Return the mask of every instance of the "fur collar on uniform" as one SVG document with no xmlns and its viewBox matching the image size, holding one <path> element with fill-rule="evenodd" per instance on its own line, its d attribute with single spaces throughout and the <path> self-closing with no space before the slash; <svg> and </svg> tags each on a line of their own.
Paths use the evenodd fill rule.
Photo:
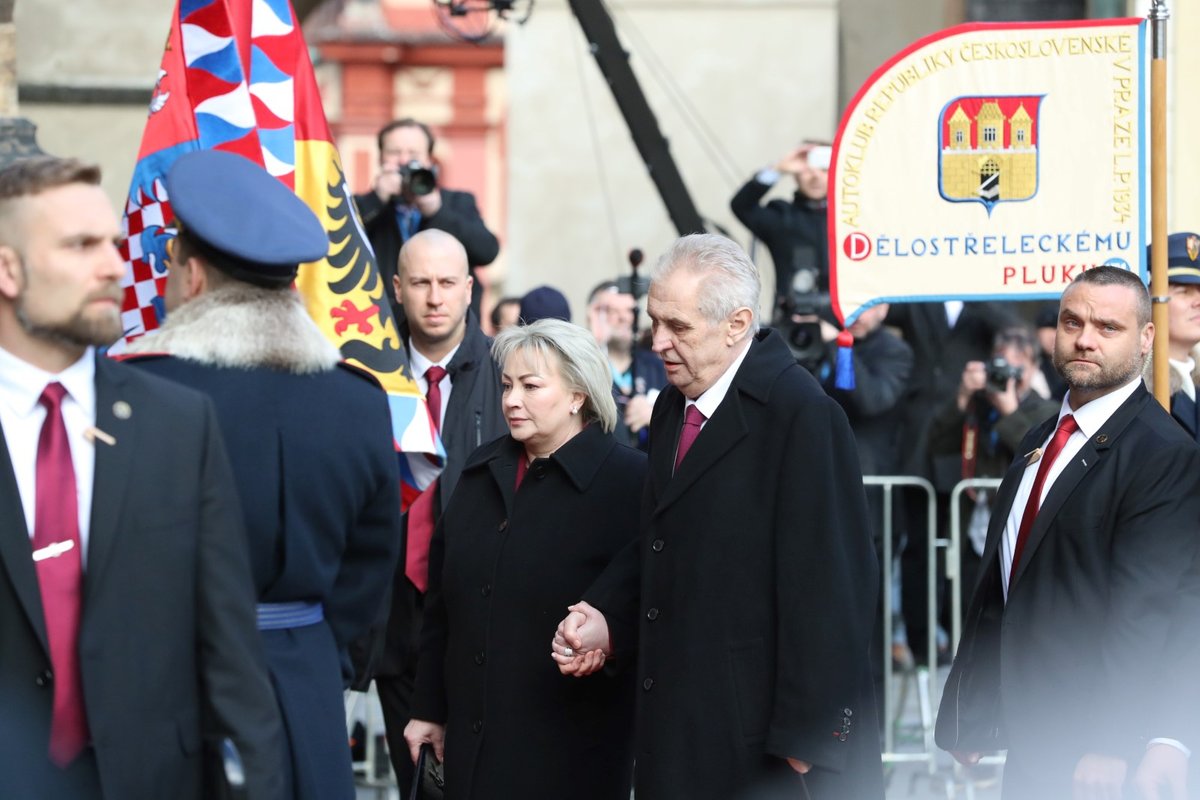
<svg viewBox="0 0 1200 800">
<path fill-rule="evenodd" d="M 299 294 L 293 290 L 265 289 L 242 283 L 234 283 L 218 287 L 188 302 L 171 313 L 167 321 L 155 333 L 139 338 L 128 347 L 130 353 L 166 353 L 183 359 L 220 367 L 239 368 L 268 368 L 299 374 L 317 373 L 332 370 L 341 359 L 339 352 L 324 336 L 308 315 Z"/>
<path fill-rule="evenodd" d="M 1169 381 L 1169 394 L 1174 394 L 1182 390 L 1182 378 L 1178 370 L 1169 367 L 1168 371 Z M 1148 391 L 1153 391 L 1153 355 L 1146 358 L 1143 373 L 1143 379 Z M 1200 387 L 1200 345 L 1189 352 L 1195 363 L 1191 376 L 1194 383 Z"/>
</svg>

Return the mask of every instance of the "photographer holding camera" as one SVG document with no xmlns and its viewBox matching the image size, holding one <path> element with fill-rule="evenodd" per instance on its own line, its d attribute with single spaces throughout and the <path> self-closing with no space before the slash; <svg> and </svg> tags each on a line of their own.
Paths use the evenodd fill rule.
<svg viewBox="0 0 1200 800">
<path fill-rule="evenodd" d="M 965 366 L 955 398 L 934 420 L 929 435 L 929 449 L 933 464 L 934 482 L 939 491 L 949 491 L 959 480 L 967 478 L 1004 477 L 1027 430 L 1058 413 L 1060 401 L 1045 399 L 1031 389 L 1038 367 L 1038 345 L 1033 332 L 1023 326 L 1005 328 L 995 336 L 992 358 L 987 361 L 969 361 Z M 978 489 L 964 493 L 961 513 L 968 541 L 962 547 L 962 576 L 974 576 L 977 572 L 990 514 L 992 492 Z M 969 593 L 964 593 L 963 602 L 969 601 Z"/>
<path fill-rule="evenodd" d="M 473 281 L 471 307 L 478 318 L 482 289 L 476 275 L 477 268 L 491 264 L 499 252 L 499 242 L 482 220 L 474 196 L 469 192 L 441 188 L 438 182 L 438 169 L 431 156 L 436 139 L 429 127 L 415 119 L 405 118 L 390 123 L 379 131 L 380 169 L 372 191 L 355 197 L 365 230 L 374 250 L 381 275 L 386 285 L 390 286 L 397 271 L 397 262 L 401 246 L 418 231 L 433 229 L 443 230 L 458 239 L 467 252 L 469 268 Z M 403 308 L 393 298 L 392 309 L 398 322 L 404 318 Z"/>
<path fill-rule="evenodd" d="M 827 205 L 828 171 L 833 149 L 826 143 L 808 140 L 786 154 L 774 166 L 760 171 L 738 190 L 730 202 L 731 211 L 769 250 L 775 270 L 775 299 L 777 312 L 792 293 L 794 275 L 806 267 L 815 271 L 812 292 L 827 293 L 829 273 L 827 238 Z M 776 199 L 761 203 L 774 184 L 785 175 L 793 176 L 798 189 L 791 201 Z"/>
</svg>

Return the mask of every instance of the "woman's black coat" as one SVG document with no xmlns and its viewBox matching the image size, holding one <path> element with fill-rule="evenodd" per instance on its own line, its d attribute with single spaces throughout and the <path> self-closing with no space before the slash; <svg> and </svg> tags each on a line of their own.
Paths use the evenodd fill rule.
<svg viewBox="0 0 1200 800">
<path fill-rule="evenodd" d="M 434 535 L 413 717 L 446 724 L 446 798 L 541 798 L 568 794 L 575 800 L 628 800 L 632 773 L 633 671 L 635 619 L 610 619 L 615 654 L 602 671 L 586 678 L 563 677 L 550 656 L 552 639 L 569 606 L 583 596 L 617 552 L 637 538 L 639 509 L 646 469 L 645 455 L 621 445 L 592 423 L 551 456 L 531 463 L 519 490 L 514 489 L 518 460 L 525 457 L 523 445 L 506 436 L 474 452 Z"/>
</svg>

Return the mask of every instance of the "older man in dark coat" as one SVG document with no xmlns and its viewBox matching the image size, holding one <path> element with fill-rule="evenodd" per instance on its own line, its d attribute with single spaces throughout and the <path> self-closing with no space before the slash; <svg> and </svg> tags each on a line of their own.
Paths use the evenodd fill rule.
<svg viewBox="0 0 1200 800">
<path fill-rule="evenodd" d="M 721 236 L 696 235 L 680 238 L 657 264 L 648 296 L 655 351 L 663 358 L 671 385 L 658 399 L 650 428 L 650 470 L 643 505 L 641 538 L 583 599 L 587 602 L 563 621 L 553 646 L 558 656 L 603 645 L 606 624 L 637 592 L 640 565 L 640 617 L 635 793 L 648 798 L 799 798 L 862 800 L 883 797 L 879 739 L 870 687 L 868 648 L 877 593 L 878 567 L 871 543 L 856 447 L 843 411 L 796 362 L 777 333 L 757 330 L 758 272 L 739 247 Z M 622 642 L 613 642 L 614 658 L 621 655 Z"/>
<path fill-rule="evenodd" d="M 230 153 L 202 151 L 179 158 L 168 175 L 167 188 L 183 231 L 176 241 L 165 293 L 170 317 L 155 335 L 139 340 L 135 349 L 164 356 L 132 359 L 138 367 L 197 389 L 212 398 L 237 479 L 258 600 L 258 623 L 287 735 L 289 762 L 279 765 L 293 798 L 320 800 L 355 797 L 341 692 L 352 677 L 346 646 L 366 630 L 380 609 L 399 551 L 399 480 L 386 395 L 370 376 L 341 364 L 339 354 L 308 316 L 292 285 L 299 263 L 323 258 L 329 243 L 319 221 L 289 189 L 251 161 Z"/>
</svg>

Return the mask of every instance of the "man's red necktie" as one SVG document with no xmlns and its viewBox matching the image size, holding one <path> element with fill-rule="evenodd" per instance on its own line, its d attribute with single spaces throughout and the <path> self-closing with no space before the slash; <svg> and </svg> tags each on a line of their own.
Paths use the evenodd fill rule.
<svg viewBox="0 0 1200 800">
<path fill-rule="evenodd" d="M 1042 491 L 1049 471 L 1072 434 L 1079 429 L 1073 416 L 1069 414 L 1062 418 L 1050 443 L 1041 458 L 1036 476 L 1022 516 L 1017 538 L 1014 548 L 1010 576 L 1015 573 L 1031 529 L 1040 506 Z"/>
<path fill-rule="evenodd" d="M 446 377 L 447 371 L 442 367 L 434 365 L 428 368 L 425 374 L 427 385 L 426 399 L 432 423 L 436 431 L 440 432 L 442 405 L 442 399 L 440 385 L 441 381 Z"/>
<path fill-rule="evenodd" d="M 675 462 L 675 470 L 677 471 L 684 457 L 698 436 L 706 418 L 694 403 L 693 404 L 687 407 L 681 431 Z"/>
<path fill-rule="evenodd" d="M 435 499 L 438 482 L 436 479 L 421 493 L 408 510 L 407 529 L 407 543 L 405 555 L 405 574 L 418 590 L 424 594 L 428 584 L 428 560 L 430 543 L 435 525 Z M 426 400 L 434 430 L 440 433 L 441 413 L 441 395 L 440 382 L 448 375 L 445 369 L 436 365 L 428 368 L 425 374 L 427 385 Z"/>
<path fill-rule="evenodd" d="M 88 734 L 78 650 L 82 600 L 82 574 L 76 481 L 67 434 L 60 406 L 67 391 L 59 382 L 48 384 L 39 401 L 46 409 L 46 417 L 40 433 L 37 450 L 35 523 L 32 544 L 40 589 L 53 670 L 53 709 L 48 757 L 57 765 L 66 766 L 82 752 L 88 741 Z"/>
</svg>

